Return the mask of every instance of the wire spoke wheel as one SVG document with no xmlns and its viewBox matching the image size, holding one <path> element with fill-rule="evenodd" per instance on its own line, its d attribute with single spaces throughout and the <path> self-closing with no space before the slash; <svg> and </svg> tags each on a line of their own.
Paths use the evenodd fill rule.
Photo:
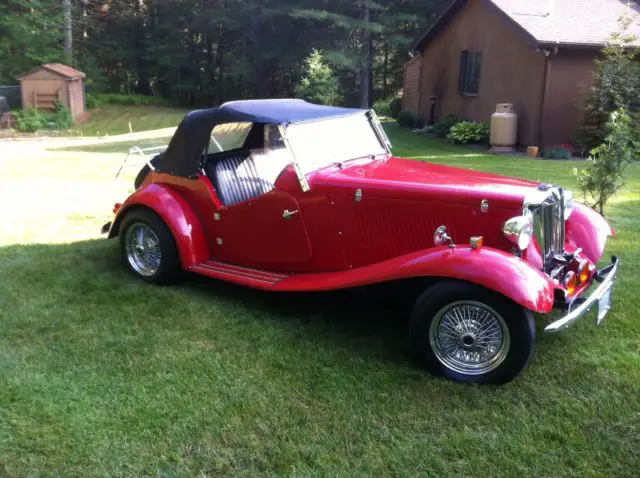
<svg viewBox="0 0 640 478">
<path fill-rule="evenodd" d="M 487 305 L 477 301 L 457 301 L 448 304 L 441 308 L 435 315 L 429 328 L 429 342 L 436 357 L 444 366 L 456 372 L 469 375 L 480 375 L 494 370 L 502 364 L 506 358 L 510 348 L 511 337 L 506 323 L 499 313 Z"/>
<path fill-rule="evenodd" d="M 140 222 L 136 222 L 127 227 L 125 240 L 126 256 L 129 263 L 133 270 L 142 276 L 149 277 L 157 273 L 160 268 L 161 262 L 161 253 L 160 242 L 155 232 L 146 224 Z"/>
</svg>

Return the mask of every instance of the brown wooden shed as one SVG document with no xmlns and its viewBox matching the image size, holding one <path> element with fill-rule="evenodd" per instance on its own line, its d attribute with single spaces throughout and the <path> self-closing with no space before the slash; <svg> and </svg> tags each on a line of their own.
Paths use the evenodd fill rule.
<svg viewBox="0 0 640 478">
<path fill-rule="evenodd" d="M 42 110 L 52 111 L 56 100 L 58 100 L 69 108 L 75 120 L 85 112 L 84 80 L 85 74 L 66 65 L 55 63 L 42 65 L 24 74 L 18 78 L 21 85 L 23 107 L 32 107 Z"/>
</svg>

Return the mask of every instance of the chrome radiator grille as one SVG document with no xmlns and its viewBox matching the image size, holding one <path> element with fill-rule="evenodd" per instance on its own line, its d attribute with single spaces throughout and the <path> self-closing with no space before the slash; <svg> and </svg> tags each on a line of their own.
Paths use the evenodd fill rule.
<svg viewBox="0 0 640 478">
<path fill-rule="evenodd" d="M 535 238 L 542 252 L 546 263 L 551 257 L 564 251 L 565 235 L 564 206 L 564 196 L 561 188 L 550 188 L 540 192 L 548 194 L 536 204 L 531 204 L 529 208 L 533 215 Z"/>
</svg>

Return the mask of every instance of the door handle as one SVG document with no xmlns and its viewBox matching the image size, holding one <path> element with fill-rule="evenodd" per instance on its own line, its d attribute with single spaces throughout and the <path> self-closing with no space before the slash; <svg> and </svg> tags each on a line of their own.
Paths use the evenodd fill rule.
<svg viewBox="0 0 640 478">
<path fill-rule="evenodd" d="M 290 211 L 287 209 L 285 209 L 282 214 L 282 217 L 285 219 L 289 219 L 293 216 L 299 213 L 299 210 L 296 210 Z"/>
</svg>

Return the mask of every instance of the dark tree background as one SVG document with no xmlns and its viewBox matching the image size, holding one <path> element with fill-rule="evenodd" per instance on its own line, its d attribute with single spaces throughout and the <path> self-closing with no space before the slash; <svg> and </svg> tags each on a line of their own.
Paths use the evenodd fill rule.
<svg viewBox="0 0 640 478">
<path fill-rule="evenodd" d="M 402 66 L 407 59 L 410 44 L 438 10 L 447 4 L 446 0 L 94 0 L 71 0 L 73 36 L 72 65 L 88 73 L 88 91 L 149 94 L 160 95 L 186 105 L 209 105 L 240 98 L 292 96 L 302 73 L 305 59 L 315 47 L 323 52 L 337 74 L 343 91 L 345 104 L 370 104 L 373 100 L 389 96 L 402 87 Z M 0 6 L 0 84 L 14 84 L 16 76 L 44 61 L 70 61 L 64 50 L 65 18 L 63 0 L 3 0 Z"/>
</svg>

